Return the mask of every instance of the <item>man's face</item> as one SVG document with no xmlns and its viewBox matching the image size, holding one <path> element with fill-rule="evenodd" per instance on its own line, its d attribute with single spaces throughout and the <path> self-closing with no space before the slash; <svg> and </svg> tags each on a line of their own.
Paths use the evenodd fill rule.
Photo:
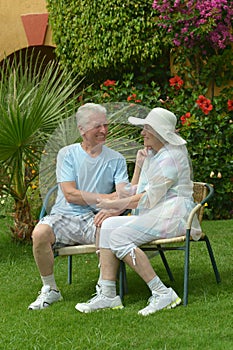
<svg viewBox="0 0 233 350">
<path fill-rule="evenodd" d="M 82 131 L 82 135 L 83 139 L 93 146 L 94 146 L 105 143 L 107 134 L 108 132 L 108 123 L 105 115 L 103 114 L 97 114 L 90 117 L 89 121 Z"/>
</svg>

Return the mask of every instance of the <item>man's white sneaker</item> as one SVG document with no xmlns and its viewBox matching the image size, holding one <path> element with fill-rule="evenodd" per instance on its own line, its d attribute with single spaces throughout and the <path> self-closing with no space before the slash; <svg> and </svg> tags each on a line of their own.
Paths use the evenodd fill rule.
<svg viewBox="0 0 233 350">
<path fill-rule="evenodd" d="M 152 293 L 152 295 L 149 299 L 148 302 L 148 306 L 147 306 L 138 312 L 138 314 L 145 316 L 152 314 L 162 309 L 167 308 L 167 309 L 174 308 L 180 304 L 181 300 L 172 288 L 168 288 L 168 293 L 164 294 L 160 294 Z"/>
<path fill-rule="evenodd" d="M 46 308 L 55 302 L 60 301 L 63 299 L 60 292 L 58 291 L 52 290 L 49 285 L 46 285 L 45 287 L 44 285 L 39 293 L 39 295 L 35 301 L 29 305 L 28 309 L 31 310 L 38 310 Z"/>
<path fill-rule="evenodd" d="M 96 290 L 97 292 L 95 296 L 86 303 L 78 303 L 75 307 L 75 309 L 83 313 L 88 313 L 102 309 L 108 309 L 106 308 L 115 309 L 122 309 L 124 306 L 122 304 L 120 296 L 117 296 L 113 298 L 110 298 L 103 295 L 100 288 L 97 285 Z"/>
</svg>

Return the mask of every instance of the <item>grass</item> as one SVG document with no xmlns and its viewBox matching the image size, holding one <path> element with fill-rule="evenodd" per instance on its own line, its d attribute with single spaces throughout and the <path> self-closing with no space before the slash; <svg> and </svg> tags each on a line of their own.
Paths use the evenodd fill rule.
<svg viewBox="0 0 233 350">
<path fill-rule="evenodd" d="M 210 350 L 233 349 L 232 320 L 232 255 L 233 235 L 232 228 L 233 220 L 209 221 L 203 221 L 203 229 L 207 232 L 212 244 L 222 280 L 221 284 L 217 286 L 204 243 L 192 244 L 190 260 L 189 303 L 187 307 L 180 306 L 173 310 L 163 310 L 153 315 L 144 318 L 137 315 L 137 311 L 145 306 L 149 293 L 147 287 L 133 271 L 127 270 L 129 293 L 124 299 L 125 309 L 116 311 L 108 310 L 90 314 L 80 314 L 74 309 L 75 303 L 89 299 L 94 290 L 96 280 L 98 275 L 97 260 L 94 254 L 74 258 L 73 285 L 67 285 L 67 258 L 57 258 L 55 262 L 55 271 L 56 279 L 64 297 L 64 301 L 53 305 L 47 309 L 35 312 L 27 310 L 28 304 L 34 300 L 37 292 L 41 287 L 40 279 L 33 258 L 30 245 L 14 244 L 10 239 L 5 219 L 0 219 L 0 274 L 1 278 L 0 289 L 0 349 L 8 350 L 33 349 L 78 350 L 117 349 L 126 350 L 130 349 L 143 350 L 197 350 L 201 349 Z M 159 275 L 166 285 L 171 285 L 182 297 L 183 252 L 167 252 L 168 256 L 176 281 L 171 284 L 159 257 L 154 257 L 151 262 Z"/>
</svg>

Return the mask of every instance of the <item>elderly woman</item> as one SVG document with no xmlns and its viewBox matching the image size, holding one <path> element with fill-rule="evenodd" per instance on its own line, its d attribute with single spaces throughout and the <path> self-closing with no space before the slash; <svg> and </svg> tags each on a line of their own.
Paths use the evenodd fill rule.
<svg viewBox="0 0 233 350">
<path fill-rule="evenodd" d="M 186 141 L 176 134 L 175 129 L 177 120 L 173 113 L 163 108 L 153 108 L 145 119 L 130 117 L 129 122 L 135 125 L 143 125 L 144 127 L 141 133 L 144 139 L 144 150 L 140 150 L 137 155 L 136 164 L 129 196 L 117 199 L 100 199 L 97 204 L 100 208 L 119 211 L 125 208 L 134 209 L 131 216 L 112 217 L 105 220 L 102 225 L 100 235 L 100 253 L 101 275 L 96 287 L 97 295 L 86 303 L 79 303 L 74 307 L 79 311 L 85 313 L 108 308 L 115 309 L 124 308 L 120 298 L 116 293 L 116 279 L 120 259 L 125 262 L 145 281 L 151 291 L 148 305 L 137 313 L 146 316 L 164 308 L 173 308 L 180 304 L 181 300 L 174 290 L 165 286 L 154 271 L 147 256 L 139 247 L 144 244 L 156 239 L 173 237 L 185 234 L 185 225 L 189 212 L 194 206 L 192 197 L 193 187 L 190 165 L 186 145 Z M 191 235 L 198 237 L 201 231 L 197 218 L 192 227 Z M 132 194 L 135 187 L 136 193 Z"/>
</svg>

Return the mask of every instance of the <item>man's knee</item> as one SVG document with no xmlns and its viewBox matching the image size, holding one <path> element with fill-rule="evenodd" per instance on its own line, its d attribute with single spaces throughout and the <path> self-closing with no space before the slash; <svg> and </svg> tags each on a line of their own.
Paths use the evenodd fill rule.
<svg viewBox="0 0 233 350">
<path fill-rule="evenodd" d="M 38 224 L 34 229 L 32 233 L 32 237 L 33 245 L 37 245 L 49 243 L 52 244 L 55 242 L 55 236 L 50 226 L 46 224 Z"/>
</svg>

